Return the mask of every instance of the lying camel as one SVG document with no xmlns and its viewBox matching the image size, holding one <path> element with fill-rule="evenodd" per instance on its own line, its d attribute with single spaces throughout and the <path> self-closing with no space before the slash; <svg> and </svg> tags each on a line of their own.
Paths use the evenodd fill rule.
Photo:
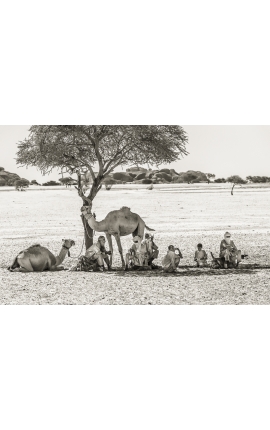
<svg viewBox="0 0 270 430">
<path fill-rule="evenodd" d="M 34 272 L 51 271 L 64 270 L 63 266 L 59 266 L 64 260 L 67 254 L 70 255 L 69 249 L 76 243 L 72 240 L 68 239 L 64 240 L 63 238 L 62 243 L 62 247 L 60 252 L 58 256 L 54 256 L 48 249 L 39 245 L 34 245 L 20 252 L 13 261 L 12 265 L 8 267 L 8 270 L 12 272 Z"/>
<path fill-rule="evenodd" d="M 89 225 L 94 231 L 101 232 L 105 232 L 108 242 L 109 248 L 111 252 L 110 261 L 110 266 L 112 263 L 112 258 L 113 252 L 112 239 L 111 235 L 115 237 L 120 255 L 121 256 L 122 266 L 125 267 L 125 262 L 123 256 L 123 251 L 120 238 L 121 236 L 125 236 L 131 234 L 135 237 L 137 236 L 139 245 L 138 252 L 140 252 L 140 247 L 144 234 L 144 230 L 145 228 L 150 231 L 155 231 L 148 227 L 139 215 L 130 211 L 130 208 L 126 207 L 123 207 L 119 210 L 112 211 L 108 213 L 104 220 L 100 221 L 101 222 L 96 221 L 94 216 L 91 212 L 91 205 L 89 206 L 83 206 L 81 210 L 84 216 L 87 220 Z"/>
</svg>

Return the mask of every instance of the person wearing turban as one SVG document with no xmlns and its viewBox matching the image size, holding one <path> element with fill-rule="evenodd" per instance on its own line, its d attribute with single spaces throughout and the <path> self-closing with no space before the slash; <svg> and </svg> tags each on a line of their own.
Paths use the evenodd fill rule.
<svg viewBox="0 0 270 430">
<path fill-rule="evenodd" d="M 237 247 L 236 246 L 231 238 L 231 234 L 227 231 L 224 235 L 224 239 L 221 241 L 220 248 L 220 257 L 225 259 L 224 260 L 224 268 L 229 268 L 227 267 L 231 264 L 230 263 L 236 268 L 241 260 L 241 251 L 237 249 Z"/>
</svg>

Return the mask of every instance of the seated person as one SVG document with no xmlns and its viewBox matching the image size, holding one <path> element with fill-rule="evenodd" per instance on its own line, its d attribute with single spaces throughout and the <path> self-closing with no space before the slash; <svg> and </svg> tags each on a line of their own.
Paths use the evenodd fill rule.
<svg viewBox="0 0 270 430">
<path fill-rule="evenodd" d="M 207 256 L 206 252 L 202 249 L 203 247 L 201 243 L 200 242 L 197 246 L 198 251 L 195 251 L 195 254 L 194 261 L 196 261 L 197 265 L 197 267 L 205 266 L 207 263 Z"/>
<path fill-rule="evenodd" d="M 241 260 L 241 251 L 236 249 L 237 248 L 234 243 L 231 239 L 231 236 L 229 232 L 225 232 L 224 238 L 221 242 L 220 247 L 220 257 L 224 259 L 224 268 L 228 268 L 231 264 L 236 268 Z"/>
<path fill-rule="evenodd" d="M 133 244 L 126 255 L 126 265 L 125 270 L 128 270 L 128 268 L 133 268 L 134 270 L 139 269 L 139 268 L 144 266 L 148 266 L 147 261 L 148 261 L 147 256 L 147 248 L 145 243 L 143 241 L 140 246 L 140 244 L 137 236 L 136 235 L 133 239 Z"/>
<path fill-rule="evenodd" d="M 98 241 L 88 248 L 86 251 L 85 257 L 90 260 L 96 263 L 97 263 L 97 269 L 100 271 L 104 271 L 104 260 L 106 263 L 109 271 L 111 269 L 109 260 L 108 255 L 110 255 L 112 251 L 106 251 L 105 246 L 105 244 L 106 240 L 104 236 L 99 236 Z"/>
<path fill-rule="evenodd" d="M 147 233 L 145 235 L 145 239 L 143 243 L 144 245 L 145 243 L 146 247 L 148 263 L 149 266 L 152 266 L 152 268 L 156 268 L 157 266 L 152 262 L 158 257 L 159 253 L 158 246 L 154 243 L 153 238 L 152 236 Z"/>
<path fill-rule="evenodd" d="M 163 258 L 162 263 L 162 267 L 164 272 L 173 273 L 171 272 L 176 272 L 178 266 L 180 262 L 180 259 L 183 258 L 180 250 L 172 245 L 170 245 L 167 252 L 166 256 Z"/>
</svg>

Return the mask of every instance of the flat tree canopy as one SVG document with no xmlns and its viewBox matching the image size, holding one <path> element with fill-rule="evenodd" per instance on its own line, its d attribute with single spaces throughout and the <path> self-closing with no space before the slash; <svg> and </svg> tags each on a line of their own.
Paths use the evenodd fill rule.
<svg viewBox="0 0 270 430">
<path fill-rule="evenodd" d="M 52 169 L 57 168 L 64 170 L 70 174 L 76 173 L 78 178 L 78 192 L 85 206 L 91 204 L 96 195 L 101 188 L 104 180 L 118 165 L 140 165 L 144 164 L 155 165 L 168 164 L 187 154 L 186 145 L 188 141 L 187 135 L 181 126 L 159 125 L 47 125 L 40 126 L 31 126 L 29 137 L 18 144 L 17 164 L 28 166 L 35 166 L 44 174 L 49 173 Z M 84 195 L 82 187 L 81 177 L 86 171 L 90 172 L 93 182 L 88 195 Z M 98 175 L 94 174 L 93 166 L 98 164 Z"/>
</svg>

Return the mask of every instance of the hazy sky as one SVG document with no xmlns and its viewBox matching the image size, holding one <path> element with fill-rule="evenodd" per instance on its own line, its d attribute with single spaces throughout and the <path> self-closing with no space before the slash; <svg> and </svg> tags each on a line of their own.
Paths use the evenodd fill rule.
<svg viewBox="0 0 270 430">
<path fill-rule="evenodd" d="M 227 177 L 233 174 L 237 174 L 243 177 L 250 175 L 263 175 L 270 176 L 270 168 L 269 164 L 270 156 L 270 126 L 216 126 L 206 125 L 202 126 L 190 125 L 183 126 L 189 137 L 189 143 L 187 147 L 189 154 L 181 160 L 171 165 L 176 171 L 199 170 L 203 172 L 212 173 L 216 174 L 216 177 Z M 28 168 L 18 168 L 15 160 L 17 147 L 16 143 L 28 136 L 29 126 L 23 126 L 0 126 L 0 166 L 11 172 L 20 174 L 20 176 L 30 180 L 35 179 L 39 182 L 44 182 L 49 179 L 59 180 L 60 176 L 57 171 L 46 177 L 42 176 L 40 172 L 34 167 Z"/>
</svg>

